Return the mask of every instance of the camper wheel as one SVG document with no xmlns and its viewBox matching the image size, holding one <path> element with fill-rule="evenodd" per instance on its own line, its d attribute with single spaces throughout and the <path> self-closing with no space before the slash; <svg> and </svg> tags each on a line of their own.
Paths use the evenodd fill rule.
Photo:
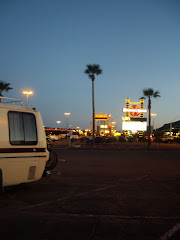
<svg viewBox="0 0 180 240">
<path fill-rule="evenodd" d="M 3 176 L 1 168 L 0 171 L 0 193 L 3 192 L 4 192 L 3 181 Z"/>
</svg>

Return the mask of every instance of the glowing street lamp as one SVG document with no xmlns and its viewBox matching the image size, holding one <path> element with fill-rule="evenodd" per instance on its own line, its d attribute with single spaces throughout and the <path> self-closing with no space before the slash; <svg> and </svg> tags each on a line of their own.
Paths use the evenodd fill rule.
<svg viewBox="0 0 180 240">
<path fill-rule="evenodd" d="M 64 113 L 65 116 L 66 114 L 66 130 L 68 127 L 68 115 L 69 117 L 70 113 Z"/>
<path fill-rule="evenodd" d="M 58 125 L 58 129 L 59 127 L 59 123 L 60 125 L 61 121 L 56 121 Z"/>
<path fill-rule="evenodd" d="M 26 107 L 28 104 L 28 96 L 29 94 L 33 94 L 33 92 L 31 91 L 22 91 L 24 92 L 22 93 L 27 95 L 26 102 Z"/>
</svg>

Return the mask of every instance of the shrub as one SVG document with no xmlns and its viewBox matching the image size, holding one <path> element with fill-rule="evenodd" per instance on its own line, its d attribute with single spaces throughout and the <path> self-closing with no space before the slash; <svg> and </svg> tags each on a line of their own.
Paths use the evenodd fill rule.
<svg viewBox="0 0 180 240">
<path fill-rule="evenodd" d="M 81 137 L 80 140 L 80 142 L 84 142 L 87 141 L 88 138 L 86 137 Z"/>
<path fill-rule="evenodd" d="M 144 137 L 139 137 L 138 140 L 138 142 L 147 142 L 149 140 Z"/>
<path fill-rule="evenodd" d="M 108 143 L 112 143 L 117 141 L 117 138 L 115 137 L 108 137 L 106 141 Z"/>
<path fill-rule="evenodd" d="M 180 138 L 178 137 L 179 138 L 174 138 L 174 142 L 175 142 L 180 144 Z"/>
<path fill-rule="evenodd" d="M 102 143 L 106 142 L 105 138 L 103 137 L 96 137 L 95 139 L 95 143 Z"/>
<path fill-rule="evenodd" d="M 119 136 L 118 139 L 118 141 L 122 143 L 123 142 L 127 142 L 126 138 L 122 136 Z"/>
<path fill-rule="evenodd" d="M 137 140 L 137 136 L 133 136 L 128 138 L 128 142 L 136 142 Z"/>
<path fill-rule="evenodd" d="M 72 143 L 77 141 L 79 139 L 73 138 L 71 140 Z"/>
<path fill-rule="evenodd" d="M 154 142 L 161 143 L 164 141 L 159 137 L 155 137 Z"/>
</svg>

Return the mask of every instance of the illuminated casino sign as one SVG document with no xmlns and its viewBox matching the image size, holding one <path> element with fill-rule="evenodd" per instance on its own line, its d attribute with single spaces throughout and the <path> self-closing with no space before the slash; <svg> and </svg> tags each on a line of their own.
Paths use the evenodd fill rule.
<svg viewBox="0 0 180 240">
<path fill-rule="evenodd" d="M 95 116 L 95 120 L 98 121 L 105 121 L 109 120 L 109 115 L 105 114 L 104 114 L 101 112 L 100 114 L 96 114 Z"/>
<path fill-rule="evenodd" d="M 123 121 L 122 124 L 122 128 L 123 130 L 136 131 L 146 131 L 147 129 L 147 122 L 145 121 Z"/>
<path fill-rule="evenodd" d="M 137 131 L 142 132 L 147 130 L 147 118 L 144 118 L 143 114 L 148 112 L 147 111 L 146 109 L 143 109 L 144 103 L 144 99 L 140 99 L 140 102 L 130 102 L 130 100 L 128 97 L 126 100 L 126 107 L 121 110 L 126 114 L 124 115 L 126 116 L 122 117 L 122 128 L 125 132 L 126 136 L 128 133 L 128 131 L 132 131 L 130 132 Z"/>
<path fill-rule="evenodd" d="M 130 114 L 132 117 L 136 117 L 140 115 L 140 113 L 145 113 L 148 111 L 145 109 L 139 109 L 141 108 L 137 105 L 132 105 L 128 108 L 123 108 L 123 112 L 130 113 Z M 132 107 L 132 106 L 136 106 L 137 107 Z"/>
<path fill-rule="evenodd" d="M 135 117 L 137 117 L 141 114 L 138 112 L 130 112 L 130 116 Z M 132 105 L 128 108 L 133 109 L 140 109 L 139 105 Z"/>
</svg>

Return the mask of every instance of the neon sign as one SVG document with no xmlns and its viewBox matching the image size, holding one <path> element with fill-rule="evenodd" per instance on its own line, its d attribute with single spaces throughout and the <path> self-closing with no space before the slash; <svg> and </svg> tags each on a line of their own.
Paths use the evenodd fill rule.
<svg viewBox="0 0 180 240">
<path fill-rule="evenodd" d="M 109 115 L 104 114 L 101 112 L 100 114 L 96 114 L 95 117 L 96 122 L 97 121 L 102 121 L 100 120 L 107 121 L 109 119 Z"/>
<path fill-rule="evenodd" d="M 130 112 L 130 115 L 133 117 L 137 117 L 141 114 L 138 112 Z M 132 105 L 131 104 L 130 109 L 139 109 L 141 108 L 137 105 Z"/>
<path fill-rule="evenodd" d="M 147 110 L 145 109 L 133 109 L 127 108 L 123 108 L 123 112 L 132 112 L 143 113 L 147 113 Z"/>
</svg>

